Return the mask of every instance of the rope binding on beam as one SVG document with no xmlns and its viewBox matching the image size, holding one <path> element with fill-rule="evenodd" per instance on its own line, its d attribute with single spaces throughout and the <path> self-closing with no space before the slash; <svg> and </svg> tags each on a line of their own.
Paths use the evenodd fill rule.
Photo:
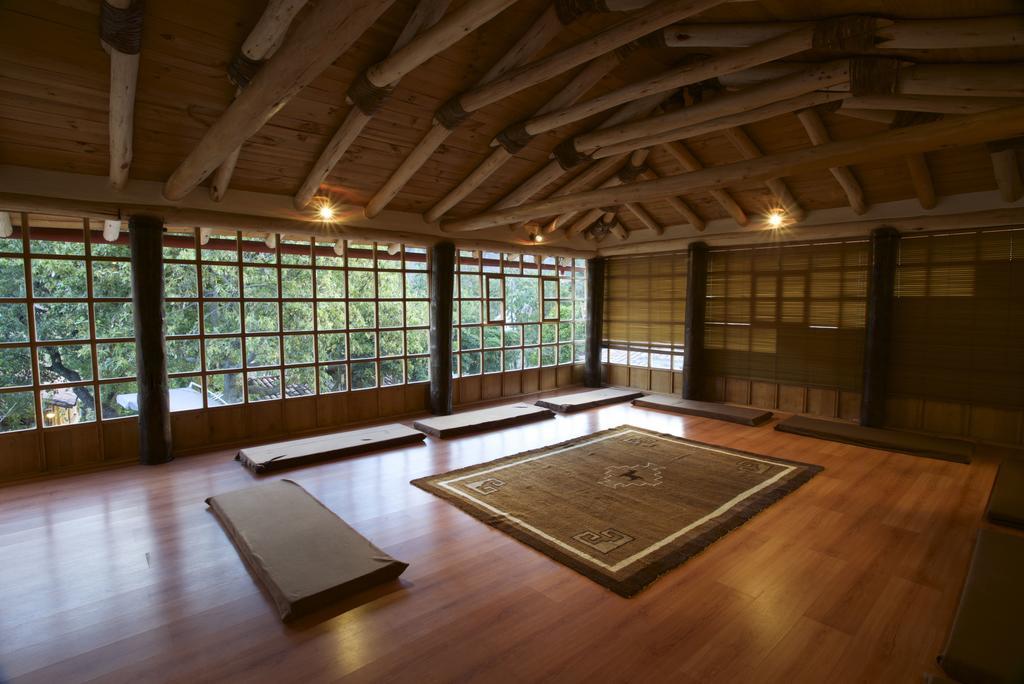
<svg viewBox="0 0 1024 684">
<path fill-rule="evenodd" d="M 121 53 L 128 55 L 134 55 L 139 53 L 141 49 L 142 28 L 144 9 L 144 0 L 133 0 L 127 8 L 119 8 L 111 5 L 105 0 L 100 5 L 100 34 L 102 42 Z"/>
</svg>

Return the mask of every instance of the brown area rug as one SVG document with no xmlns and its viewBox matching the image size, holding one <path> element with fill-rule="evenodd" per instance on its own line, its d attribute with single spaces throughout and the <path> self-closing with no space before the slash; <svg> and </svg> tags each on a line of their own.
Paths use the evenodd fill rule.
<svg viewBox="0 0 1024 684">
<path fill-rule="evenodd" d="M 485 463 L 413 481 L 415 485 L 438 496 L 621 595 L 633 596 L 661 575 L 695 555 L 817 474 L 822 467 L 709 445 L 627 425 Z"/>
</svg>

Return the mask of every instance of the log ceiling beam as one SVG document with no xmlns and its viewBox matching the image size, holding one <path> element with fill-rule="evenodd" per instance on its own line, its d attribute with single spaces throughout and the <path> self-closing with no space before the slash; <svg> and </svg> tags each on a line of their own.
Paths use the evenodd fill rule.
<svg viewBox="0 0 1024 684">
<path fill-rule="evenodd" d="M 1024 187 L 1017 152 L 1018 148 L 1024 147 L 1024 139 L 995 141 L 987 146 L 992 160 L 994 174 L 1001 198 L 1006 202 L 1015 202 L 1024 196 Z"/>
<path fill-rule="evenodd" d="M 671 195 L 662 198 L 678 213 L 698 232 L 705 230 L 706 223 L 682 198 Z M 648 181 L 657 180 L 660 176 L 653 169 L 649 168 L 639 176 L 640 180 Z"/>
<path fill-rule="evenodd" d="M 143 0 L 102 0 L 101 5 L 100 37 L 102 45 L 110 57 L 110 85 L 108 122 L 109 144 L 109 177 L 111 186 L 117 190 L 123 189 L 128 182 L 133 153 L 134 108 L 140 57 L 143 14 Z"/>
<path fill-rule="evenodd" d="M 702 164 L 683 143 L 676 141 L 663 144 L 661 148 L 667 152 L 677 162 L 684 172 L 691 172 L 698 171 L 704 168 Z M 744 210 L 739 205 L 728 191 L 724 189 L 714 189 L 709 192 L 715 200 L 739 225 L 744 226 L 749 223 L 749 218 Z"/>
<path fill-rule="evenodd" d="M 387 96 L 386 88 L 389 84 L 378 87 L 385 92 L 378 94 L 371 88 L 366 88 L 371 104 L 356 105 L 351 95 L 348 98 L 350 108 L 342 124 L 335 132 L 313 166 L 294 197 L 294 204 L 297 209 L 305 209 L 319 189 L 372 118 L 374 106 L 379 106 Z M 420 0 L 416 8 L 392 48 L 392 57 L 405 46 L 419 33 L 432 27 L 441 19 L 449 4 L 449 0 Z M 354 86 L 350 86 L 350 92 Z"/>
<path fill-rule="evenodd" d="M 940 149 L 1024 136 L 1024 105 L 951 120 L 944 120 L 896 129 L 856 139 L 825 143 L 814 147 L 706 169 L 653 181 L 626 184 L 619 187 L 574 194 L 498 211 L 492 211 L 441 225 L 444 232 L 463 232 L 548 216 L 568 210 L 579 210 L 659 199 L 669 196 L 716 189 L 743 182 L 760 182 L 767 179 Z"/>
<path fill-rule="evenodd" d="M 859 215 L 866 212 L 867 208 L 862 187 L 846 164 L 829 167 L 830 172 L 841 187 L 847 198 L 852 209 Z M 831 142 L 831 138 L 824 123 L 815 109 L 808 109 L 797 112 L 797 116 L 814 146 L 825 146 Z"/>
<path fill-rule="evenodd" d="M 787 215 L 797 222 L 804 218 L 805 213 L 788 186 L 782 178 L 773 178 L 765 180 L 765 185 L 775 197 L 779 208 L 783 209 Z M 749 136 L 741 126 L 723 129 L 724 135 L 746 160 L 751 160 L 764 156 L 762 151 Z"/>
<path fill-rule="evenodd" d="M 228 68 L 229 79 L 236 85 L 236 97 L 247 85 L 262 63 L 271 57 L 280 45 L 294 17 L 306 4 L 308 0 L 270 0 L 256 24 L 243 43 L 240 54 Z M 241 145 L 238 145 L 221 164 L 213 175 L 210 185 L 210 196 L 215 201 L 221 201 L 228 190 L 241 150 Z"/>
<path fill-rule="evenodd" d="M 1000 16 L 928 20 L 881 20 L 874 47 L 878 49 L 913 50 L 917 49 L 932 50 L 937 48 L 960 49 L 1024 45 L 1024 16 L 1017 14 Z M 662 30 L 660 41 L 667 47 L 698 48 L 744 48 L 811 24 L 811 22 L 761 22 L 757 23 L 727 23 L 681 24 L 670 26 Z"/>
<path fill-rule="evenodd" d="M 212 173 L 236 148 L 257 131 L 294 96 L 349 48 L 392 4 L 393 0 L 365 0 L 357 4 L 327 2 L 315 4 L 294 23 L 288 38 L 272 59 L 263 66 L 253 83 L 240 94 L 213 124 L 164 184 L 164 195 L 169 200 L 180 200 Z"/>
<path fill-rule="evenodd" d="M 928 210 L 934 208 L 938 202 L 931 172 L 926 157 L 924 153 L 906 155 L 905 160 L 913 187 L 922 209 Z"/>
<path fill-rule="evenodd" d="M 841 106 L 842 110 L 889 110 L 949 114 L 969 114 L 990 111 L 997 108 L 1019 104 L 1019 100 L 1014 98 L 998 98 L 988 97 L 909 95 L 897 94 L 895 95 L 869 95 L 853 96 L 844 100 Z"/>
</svg>

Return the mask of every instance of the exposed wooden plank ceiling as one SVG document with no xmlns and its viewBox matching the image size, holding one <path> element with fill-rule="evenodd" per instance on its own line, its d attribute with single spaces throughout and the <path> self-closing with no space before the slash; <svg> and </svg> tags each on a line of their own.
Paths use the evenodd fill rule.
<svg viewBox="0 0 1024 684">
<path fill-rule="evenodd" d="M 0 163 L 105 177 L 109 172 L 110 61 L 98 38 L 99 3 L 89 0 L 7 0 L 0 8 Z M 146 0 L 136 101 L 131 180 L 165 182 L 235 98 L 237 87 L 226 78 L 229 65 L 265 9 L 261 1 Z M 435 111 L 451 97 L 471 88 L 551 4 L 546 0 L 521 0 L 403 78 L 358 135 L 320 190 L 339 202 L 363 205 L 377 193 L 431 126 Z M 243 145 L 228 189 L 294 196 L 329 139 L 350 111 L 344 94 L 363 70 L 386 57 L 416 7 L 416 0 L 397 0 L 346 52 L 290 100 Z M 566 86 L 582 66 L 473 112 L 398 192 L 388 209 L 419 214 L 430 209 L 489 156 L 493 137 L 511 124 L 528 118 Z M 1019 0 L 936 2 L 931 0 L 861 1 L 760 0 L 755 2 L 728 2 L 686 20 L 702 24 L 794 22 L 856 14 L 910 20 L 995 16 L 1022 17 Z M 535 136 L 445 216 L 456 219 L 481 213 L 544 167 L 557 143 L 594 128 L 610 111 Z M 1002 169 L 1004 197 L 1014 197 L 1006 187 L 1014 182 L 1004 150 L 997 165 L 984 143 L 924 153 L 923 159 L 937 198 L 998 189 L 995 169 Z M 585 95 L 586 100 L 660 73 L 690 56 L 733 54 L 737 47 L 644 47 L 635 50 Z M 915 184 L 906 156 L 862 162 L 848 167 L 869 206 L 920 197 Z M 885 53 L 918 63 L 1024 65 L 1024 45 L 986 47 L 889 50 Z M 766 157 L 813 146 L 797 115 L 789 113 L 744 125 L 743 130 Z M 849 206 L 849 199 L 829 173 L 797 173 L 783 179 L 802 209 L 811 212 Z M 644 11 L 589 14 L 565 26 L 537 58 L 548 56 Z M 723 131 L 687 138 L 686 147 L 701 166 L 710 167 L 742 161 L 745 157 Z M 817 113 L 832 140 L 850 140 L 890 130 L 890 124 L 820 108 Z M 729 186 L 727 194 L 747 216 L 759 217 L 778 203 L 764 183 Z M 704 222 L 729 218 L 722 193 L 696 192 L 679 198 Z M 642 204 L 648 218 L 663 228 L 687 223 L 668 199 L 653 199 Z M 680 173 L 679 161 L 660 146 L 653 146 L 645 162 L 659 178 Z M 842 55 L 809 49 L 784 60 L 793 63 L 825 62 Z M 634 212 L 621 207 L 613 216 L 629 231 L 650 231 Z M 546 197 L 584 170 L 580 166 L 533 195 Z M 451 2 L 448 15 L 466 2 Z"/>
</svg>

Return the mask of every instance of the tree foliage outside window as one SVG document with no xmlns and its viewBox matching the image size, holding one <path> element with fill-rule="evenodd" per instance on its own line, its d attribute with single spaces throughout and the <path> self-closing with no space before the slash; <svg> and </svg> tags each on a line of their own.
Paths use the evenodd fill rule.
<svg viewBox="0 0 1024 684">
<path fill-rule="evenodd" d="M 577 259 L 469 251 L 458 252 L 454 289 L 456 300 L 453 314 L 453 376 L 469 376 L 582 362 L 585 352 L 585 260 Z"/>
<path fill-rule="evenodd" d="M 421 382 L 429 380 L 427 252 L 422 248 L 347 243 L 338 255 L 333 241 L 314 244 L 310 239 L 283 239 L 269 248 L 264 237 L 236 233 L 211 235 L 201 243 L 195 230 L 164 234 L 165 319 L 171 410 L 184 410 Z M 113 243 L 105 242 L 99 230 L 88 230 L 84 227 L 34 227 L 0 240 L 0 432 L 117 419 L 137 414 L 137 397 L 130 255 L 126 232 Z"/>
</svg>

